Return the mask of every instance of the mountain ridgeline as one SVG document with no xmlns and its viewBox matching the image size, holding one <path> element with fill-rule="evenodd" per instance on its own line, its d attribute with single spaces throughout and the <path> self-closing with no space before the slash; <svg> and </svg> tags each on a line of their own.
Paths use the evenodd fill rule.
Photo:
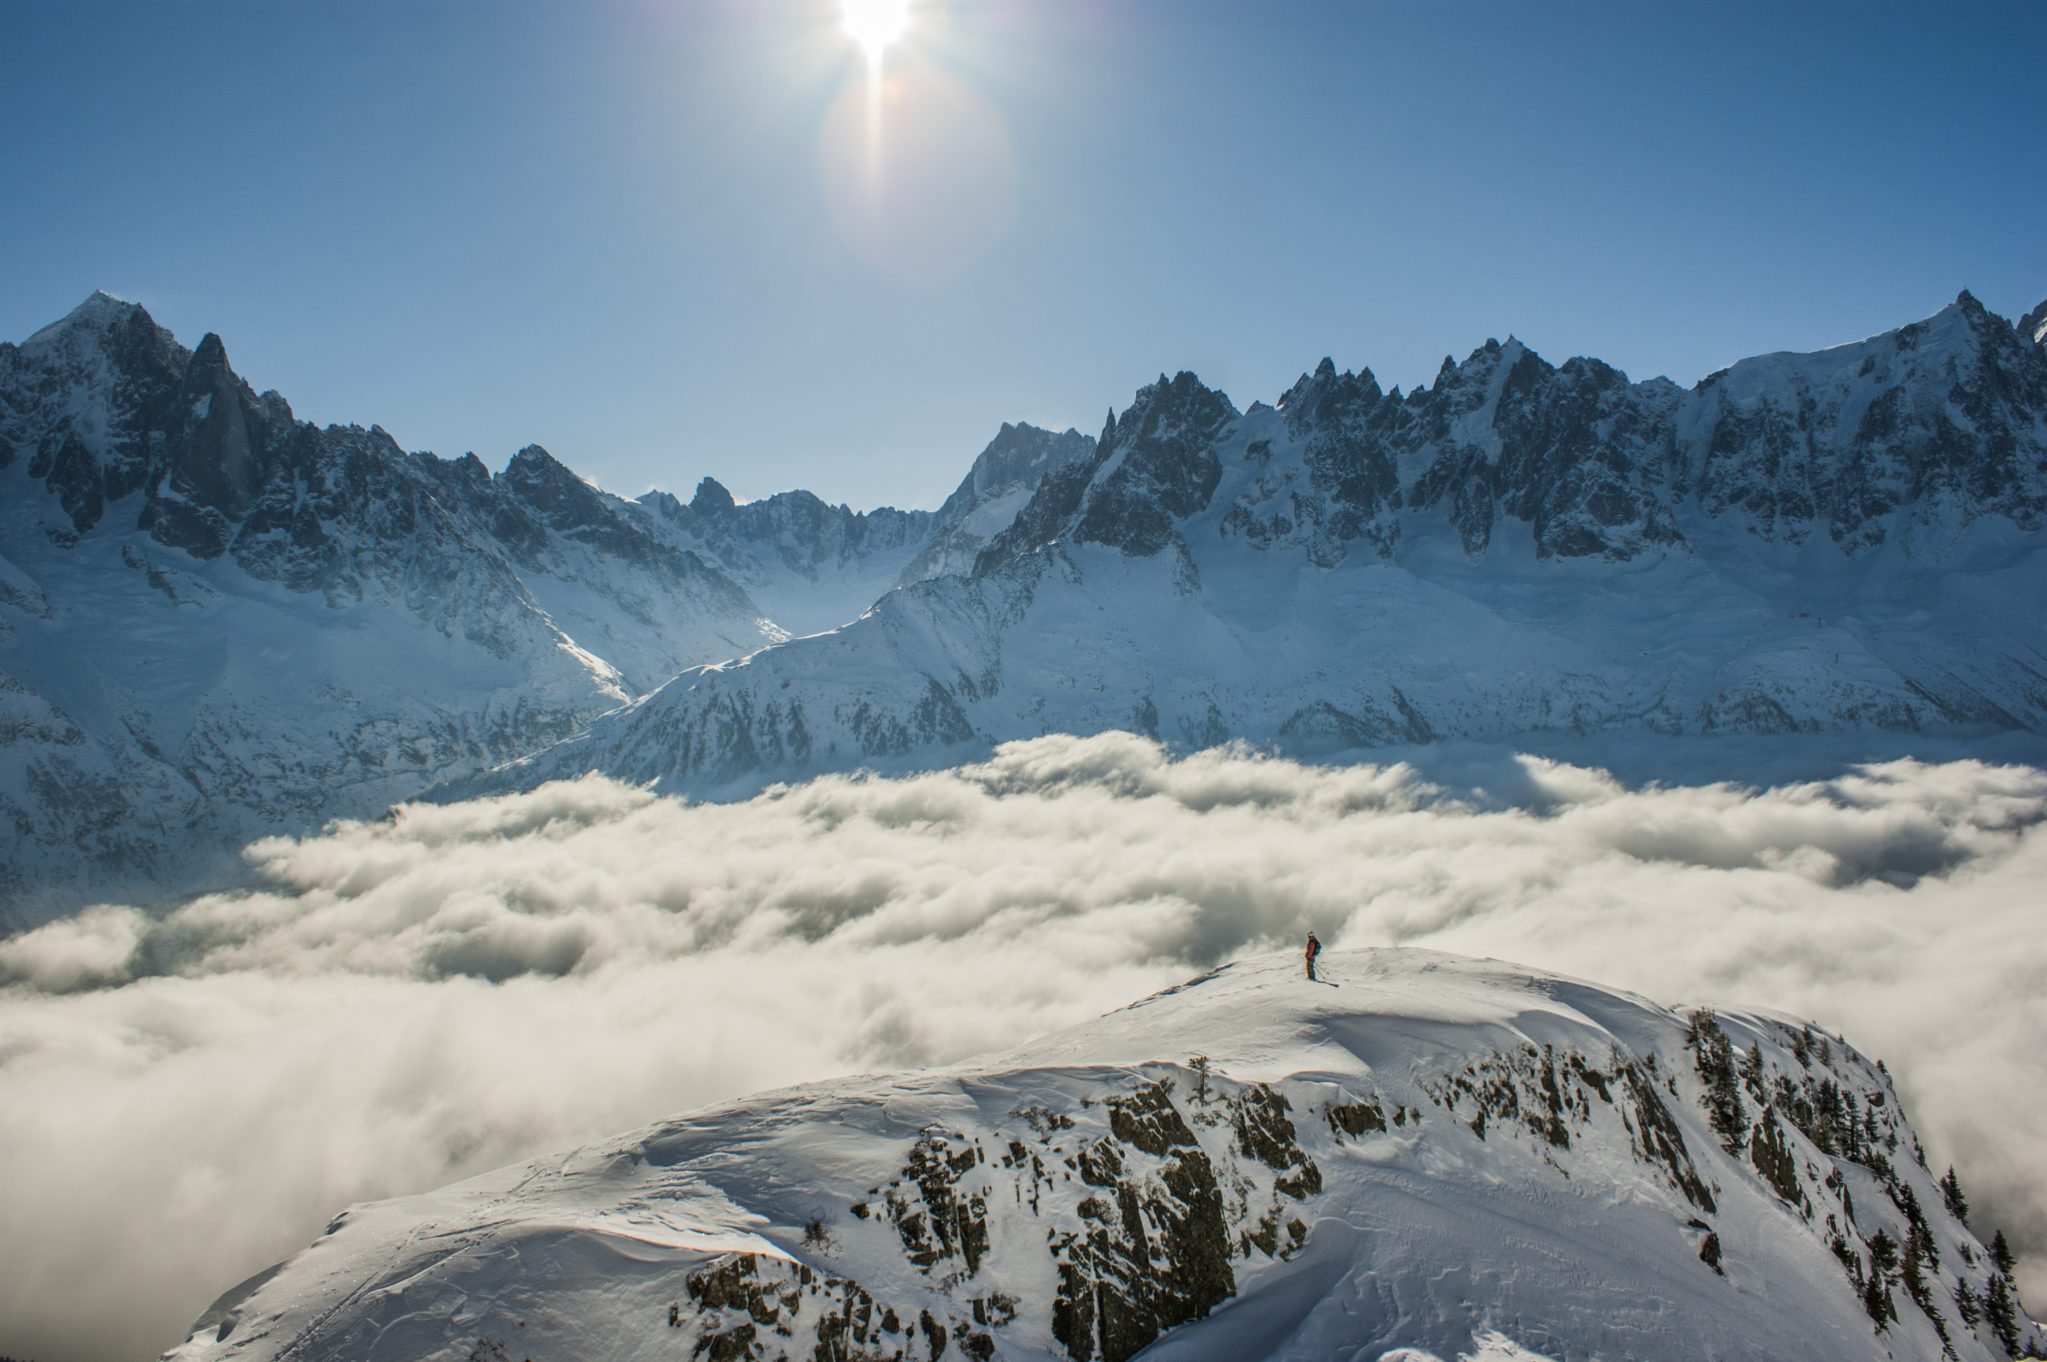
<svg viewBox="0 0 2047 1362">
<path fill-rule="evenodd" d="M 1406 395 L 1325 362 L 1271 405 L 1242 410 L 1190 374 L 1161 378 L 1109 419 L 1090 456 L 1054 468 L 966 572 L 907 585 L 848 628 L 681 677 L 556 748 L 449 792 L 514 787 L 594 768 L 697 792 L 749 789 L 768 779 L 876 762 L 926 762 L 1045 732 L 1132 728 L 1187 746 L 1241 738 L 1309 752 L 1460 737 L 1637 728 L 1666 734 L 1864 729 L 2030 729 L 2047 724 L 2047 641 L 2035 611 L 2013 615 L 2011 601 L 2047 599 L 2047 348 L 1965 295 L 1926 322 L 1815 354 L 1758 356 L 1686 390 L 1661 378 L 1637 384 L 1596 359 L 1551 365 L 1516 341 L 1487 344 Z"/>
<path fill-rule="evenodd" d="M 2000 1362 L 2038 1348 L 2000 1241 L 1977 1238 L 1959 1175 L 1930 1170 L 1888 1073 L 1837 1038 L 1791 1018 L 1666 1007 L 1577 980 L 1427 951 L 1332 952 L 1324 985 L 1303 980 L 1294 958 L 1245 960 L 1023 1049 L 951 1069 L 835 1080 L 751 1097 L 423 1195 L 348 1208 L 309 1248 L 224 1296 L 167 1357 L 173 1362 L 684 1357 L 756 1362 L 862 1358 L 888 1362 L 1378 1358 L 1394 1362 L 1592 1358 Z"/>
<path fill-rule="evenodd" d="M 1616 729 L 1664 732 L 2047 728 L 2047 641 L 2036 613 L 2009 607 L 2044 596 L 2041 521 L 2047 506 L 2047 357 L 2036 316 L 2015 327 L 1965 295 L 1929 320 L 1827 352 L 1747 359 L 1687 390 L 1581 358 L 1554 367 L 1516 341 L 1490 342 L 1408 394 L 1324 362 L 1277 400 L 1243 409 L 1185 372 L 1142 389 L 1096 438 L 1006 424 L 938 511 L 852 510 L 797 491 L 743 504 L 708 477 L 687 502 L 661 491 L 628 501 L 590 485 L 536 446 L 503 467 L 404 451 L 379 427 L 314 427 L 236 375 L 215 335 L 188 351 L 138 307 L 99 293 L 61 321 L 0 354 L 0 910 L 29 921 L 108 892 L 157 895 L 227 875 L 242 841 L 378 811 L 429 787 L 448 797 L 598 770 L 712 797 L 825 770 L 948 761 L 1017 737 L 1129 727 L 1189 746 L 1241 738 L 1308 753 L 1448 737 Z"/>
<path fill-rule="evenodd" d="M 984 496 L 1014 496 L 1021 444 L 1049 460 L 1090 451 L 1086 438 L 1008 426 L 943 512 L 853 511 L 800 491 L 741 506 L 709 480 L 688 507 L 659 491 L 631 502 L 591 486 L 538 446 L 524 448 L 495 474 L 479 458 L 407 453 L 381 428 L 310 425 L 235 374 L 216 335 L 188 351 L 138 306 L 100 294 L 18 346 L 0 343 L 0 897 L 0 920 L 33 921 L 112 892 L 150 899 L 234 876 L 234 850 L 261 835 L 307 831 L 336 816 L 372 816 L 430 783 L 509 761 L 566 736 L 687 667 L 733 657 L 855 617 L 942 542 L 971 553 Z"/>
</svg>

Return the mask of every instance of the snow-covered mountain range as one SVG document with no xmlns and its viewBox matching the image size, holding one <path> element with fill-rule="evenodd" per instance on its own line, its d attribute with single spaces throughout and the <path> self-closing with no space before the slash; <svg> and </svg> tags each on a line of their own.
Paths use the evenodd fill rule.
<svg viewBox="0 0 2047 1362">
<path fill-rule="evenodd" d="M 380 810 L 431 785 L 447 796 L 598 770 L 714 796 L 863 763 L 939 763 L 1014 738 L 1127 727 L 1193 746 L 1239 737 L 1308 753 L 1390 742 L 1580 730 L 2033 729 L 2047 725 L 2047 637 L 2034 602 L 2047 597 L 2047 345 L 1964 296 L 1929 320 L 1831 351 L 1748 359 L 1688 390 L 1579 358 L 1553 367 L 1517 342 L 1487 344 L 1409 394 L 1324 363 L 1272 404 L 1240 409 L 1188 373 L 1148 386 L 1094 438 L 1006 424 L 939 511 L 853 511 L 796 491 L 741 505 L 709 478 L 687 502 L 658 491 L 630 501 L 595 488 L 534 446 L 494 473 L 476 458 L 407 453 L 379 428 L 313 427 L 235 375 L 217 336 L 188 351 L 136 306 L 101 294 L 20 345 L 0 347 L 0 912 L 30 921 L 106 893 L 141 900 L 219 880 L 241 842 Z"/>
<path fill-rule="evenodd" d="M 1932 1172 L 1885 1069 L 1809 1023 L 1772 1015 L 1675 1010 L 1573 979 L 1432 952 L 1392 950 L 1326 954 L 1323 983 L 1308 982 L 1291 956 L 1245 961 L 1009 1054 L 945 1070 L 844 1079 L 760 1095 L 421 1196 L 350 1208 L 306 1251 L 225 1296 L 168 1357 L 183 1362 L 577 1359 L 1125 1359 L 1563 1359 L 2003 1359 L 2037 1343 L 2004 1263 L 1969 1230 L 1963 1179 Z"/>
<path fill-rule="evenodd" d="M 1687 390 L 1661 378 L 1637 384 L 1596 359 L 1550 365 L 1516 341 L 1490 342 L 1406 395 L 1325 362 L 1277 400 L 1242 410 L 1190 374 L 1162 377 L 1111 418 L 1090 454 L 1055 467 L 966 571 L 905 585 L 845 628 L 686 673 L 532 760 L 448 787 L 448 793 L 518 787 L 591 769 L 712 794 L 861 763 L 944 760 L 1014 738 L 1125 727 L 1193 746 L 1239 737 L 1305 752 L 1463 736 L 1616 729 L 1687 733 L 1936 728 L 2039 729 L 2047 722 L 2047 636 L 2040 611 L 2013 606 L 2047 599 L 2047 348 L 1965 294 L 1930 319 L 1852 345 L 1745 360 Z"/>
<path fill-rule="evenodd" d="M 658 492 L 632 503 L 591 486 L 537 446 L 522 450 L 495 474 L 472 454 L 451 461 L 404 451 L 380 428 L 313 427 L 236 376 L 216 335 L 188 351 L 137 306 L 98 293 L 61 321 L 0 352 L 0 911 L 30 921 L 105 892 L 148 898 L 230 874 L 234 848 L 264 834 L 307 830 L 334 816 L 371 816 L 429 783 L 512 760 L 560 738 L 692 665 L 728 658 L 852 618 L 906 574 L 918 553 L 986 538 L 987 500 L 1015 499 L 1013 443 L 1052 435 L 1007 429 L 943 512 L 851 512 L 801 492 L 739 507 L 708 481 L 689 508 Z"/>
</svg>

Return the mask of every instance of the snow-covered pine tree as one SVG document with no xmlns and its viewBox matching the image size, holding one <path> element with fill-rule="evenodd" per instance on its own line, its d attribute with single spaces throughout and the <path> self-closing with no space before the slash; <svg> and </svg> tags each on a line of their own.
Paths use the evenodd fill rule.
<svg viewBox="0 0 2047 1362">
<path fill-rule="evenodd" d="M 1992 1261 L 2000 1274 L 2008 1276 L 2013 1272 L 2016 1260 L 2002 1229 L 1995 1233 L 1990 1248 Z"/>
<path fill-rule="evenodd" d="M 1953 1293 L 1958 1316 L 1966 1327 L 1974 1329 L 1981 1319 L 1981 1301 L 1973 1285 L 1965 1278 L 1958 1278 Z"/>
<path fill-rule="evenodd" d="M 1879 1332 L 1884 1332 L 1897 1315 L 1890 1289 L 1890 1277 L 1899 1267 L 1899 1250 L 1896 1241 L 1885 1231 L 1879 1230 L 1869 1242 L 1870 1268 L 1863 1289 L 1863 1304 Z"/>
<path fill-rule="evenodd" d="M 1758 1104 L 1766 1104 L 1768 1100 L 1766 1072 L 1759 1042 L 1754 1042 L 1744 1054 L 1740 1072 L 1743 1085 Z"/>
<path fill-rule="evenodd" d="M 1983 1307 L 1984 1318 L 2008 1353 L 2017 1357 L 2020 1344 L 2020 1334 L 2016 1302 L 2003 1274 L 1994 1274 L 1989 1280 Z"/>
<path fill-rule="evenodd" d="M 1939 1183 L 1947 1209 L 1957 1219 L 1966 1222 L 1968 1215 L 1968 1205 L 1954 1168 L 1951 1164 Z"/>
<path fill-rule="evenodd" d="M 1697 1071 L 1707 1087 L 1707 1104 L 1710 1121 L 1729 1153 L 1738 1153 L 1743 1149 L 1747 1123 L 1746 1113 L 1741 1097 L 1732 1045 L 1711 1009 L 1702 1007 L 1691 1015 L 1687 1044 L 1693 1051 Z"/>
</svg>

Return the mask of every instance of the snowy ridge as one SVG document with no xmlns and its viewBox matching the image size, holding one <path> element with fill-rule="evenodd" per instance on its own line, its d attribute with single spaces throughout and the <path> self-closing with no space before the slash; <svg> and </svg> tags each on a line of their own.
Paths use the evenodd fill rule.
<svg viewBox="0 0 2047 1362">
<path fill-rule="evenodd" d="M 759 501 L 738 504 L 720 482 L 706 477 L 687 504 L 667 492 L 653 491 L 639 498 L 655 534 L 682 549 L 699 554 L 745 586 L 782 627 L 793 634 L 815 633 L 853 619 L 889 588 L 930 534 L 932 514 L 884 507 L 864 514 L 843 505 L 834 508 L 807 491 L 779 493 Z"/>
<path fill-rule="evenodd" d="M 1159 378 L 1110 420 L 1090 455 L 1055 467 L 968 573 L 907 585 L 845 628 L 681 677 L 565 744 L 443 793 L 522 787 L 592 769 L 710 795 L 862 764 L 938 763 L 1022 737 L 1129 729 L 1195 748 L 1238 737 L 1310 754 L 1388 743 L 1610 729 L 1700 733 L 2047 727 L 2047 631 L 2007 603 L 2047 596 L 2047 355 L 1966 295 L 1928 321 L 1833 351 L 1748 360 L 1686 392 L 1663 379 L 1639 384 L 1593 359 L 1552 366 L 1517 342 L 1488 344 L 1407 396 L 1325 362 L 1279 400 L 1243 411 L 1190 374 Z"/>
<path fill-rule="evenodd" d="M 1961 1184 L 1926 1170 L 1888 1075 L 1837 1038 L 1787 1018 L 1664 1007 L 1580 981 L 1430 951 L 1330 952 L 1318 985 L 1290 955 L 1247 960 L 1011 1054 L 928 1073 L 851 1078 L 761 1095 L 425 1195 L 351 1208 L 311 1248 L 223 1297 L 170 1359 L 224 1359 L 793 1358 L 1402 1358 L 2002 1359 L 2035 1341 L 2008 1276 L 1962 1220 Z"/>
</svg>

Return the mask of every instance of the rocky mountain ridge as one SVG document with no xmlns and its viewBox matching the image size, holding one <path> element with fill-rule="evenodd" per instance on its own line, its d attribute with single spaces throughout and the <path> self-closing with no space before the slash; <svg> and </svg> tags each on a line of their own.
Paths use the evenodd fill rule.
<svg viewBox="0 0 2047 1362">
<path fill-rule="evenodd" d="M 101 293 L 18 346 L 0 343 L 0 919 L 34 920 L 108 892 L 149 899 L 234 875 L 233 850 L 260 835 L 308 830 L 335 816 L 371 816 L 430 782 L 488 768 L 565 736 L 690 665 L 732 657 L 857 616 L 949 522 L 927 512 L 829 510 L 806 492 L 710 509 L 680 527 L 658 493 L 633 503 L 592 486 L 538 446 L 525 447 L 495 474 L 472 453 L 452 460 L 402 450 L 383 429 L 301 423 L 280 394 L 254 392 L 211 333 L 189 351 L 137 306 Z M 969 493 L 954 516 L 975 514 L 981 503 Z"/>
<path fill-rule="evenodd" d="M 939 511 L 853 511 L 796 491 L 742 505 L 708 478 L 688 503 L 658 491 L 631 502 L 593 487 L 536 446 L 494 473 L 479 460 L 406 453 L 378 427 L 313 427 L 236 375 L 217 336 L 188 351 L 137 307 L 101 294 L 19 346 L 0 345 L 0 909 L 28 921 L 108 892 L 145 899 L 229 875 L 240 842 L 378 810 L 431 784 L 448 796 L 600 770 L 711 796 L 870 763 L 937 763 L 1041 732 L 1134 729 L 1189 746 L 1242 738 L 1302 752 L 1548 731 L 2041 730 L 2047 714 L 2047 637 L 2008 602 L 2042 595 L 2039 529 L 2047 494 L 2047 347 L 1964 296 L 1929 320 L 1827 352 L 1747 359 L 1687 390 L 1578 358 L 1554 367 L 1515 340 L 1488 343 L 1409 394 L 1325 362 L 1277 400 L 1244 410 L 1188 373 L 1149 385 L 1094 438 L 1006 424 Z"/>
<path fill-rule="evenodd" d="M 1447 1358 L 2004 1359 L 2037 1345 L 2008 1268 L 1971 1230 L 1960 1178 L 1933 1174 L 1886 1070 L 1812 1024 L 1772 1015 L 1669 1008 L 1578 980 L 1419 950 L 1329 952 L 1317 984 L 1290 955 L 1241 962 L 1014 1053 L 935 1072 L 841 1079 L 746 1099 L 426 1195 L 348 1209 L 305 1252 L 221 1298 L 172 1360 L 280 1359 L 697 1358 L 777 1362 L 811 1358 L 938 1359 Z"/>
<path fill-rule="evenodd" d="M 1022 736 L 1128 728 L 1194 746 L 1240 737 L 1305 752 L 1463 736 L 1643 729 L 1659 733 L 2041 728 L 2047 724 L 2047 633 L 2005 603 L 2047 595 L 2047 350 L 1964 294 L 1929 320 L 1824 352 L 1747 359 L 1685 391 L 1664 379 L 1636 383 L 1594 359 L 1551 365 L 1516 341 L 1490 342 L 1407 395 L 1325 362 L 1279 399 L 1243 410 L 1190 374 L 1159 378 L 1110 419 L 1090 455 L 1054 468 L 967 573 L 906 586 L 846 629 L 684 675 L 553 750 L 447 792 L 514 787 L 593 769 L 695 793 L 718 793 L 860 764 L 940 762 Z"/>
</svg>

